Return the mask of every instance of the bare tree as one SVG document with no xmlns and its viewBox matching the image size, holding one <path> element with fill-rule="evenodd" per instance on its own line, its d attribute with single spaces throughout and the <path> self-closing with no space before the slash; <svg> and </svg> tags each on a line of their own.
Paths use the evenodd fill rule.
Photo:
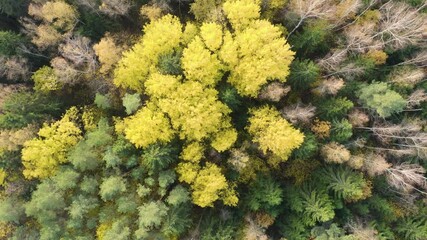
<svg viewBox="0 0 427 240">
<path fill-rule="evenodd" d="M 374 38 L 374 36 L 377 30 L 376 27 L 376 23 L 371 21 L 365 21 L 362 23 L 354 24 L 344 29 L 344 35 L 346 36 L 347 44 L 347 48 L 348 50 L 362 53 L 366 52 L 371 49 L 377 50 L 383 48 L 384 43 Z"/>
<path fill-rule="evenodd" d="M 415 190 L 421 193 L 426 194 L 427 186 L 427 178 L 423 175 L 427 172 L 421 165 L 415 164 L 402 163 L 401 165 L 391 167 L 387 171 L 387 180 L 389 185 L 404 193 L 409 193 Z"/>
<path fill-rule="evenodd" d="M 267 240 L 269 239 L 265 232 L 265 229 L 258 225 L 252 218 L 252 216 L 248 215 L 245 218 L 245 219 L 247 223 L 245 227 L 244 234 L 244 239 L 251 240 Z"/>
<path fill-rule="evenodd" d="M 377 240 L 378 238 L 378 231 L 361 220 L 359 219 L 354 220 L 356 221 L 351 221 L 346 224 L 346 228 L 348 229 L 350 233 L 356 237 L 356 239 L 365 240 Z"/>
<path fill-rule="evenodd" d="M 379 27 L 380 31 L 373 37 L 379 36 L 383 43 L 396 49 L 404 47 L 410 44 L 415 45 L 426 41 L 423 41 L 423 36 L 427 30 L 427 22 L 425 17 L 418 12 L 426 6 L 427 2 L 423 2 L 425 3 L 417 9 L 414 9 L 407 4 L 395 1 L 389 1 L 380 8 L 381 16 Z"/>
<path fill-rule="evenodd" d="M 348 116 L 349 122 L 355 127 L 361 127 L 366 125 L 369 121 L 369 115 L 358 109 L 354 109 L 356 110 L 351 111 Z"/>
<path fill-rule="evenodd" d="M 99 4 L 97 0 L 76 0 L 76 3 L 82 6 L 84 6 L 94 11 L 99 11 Z"/>
<path fill-rule="evenodd" d="M 60 81 L 65 84 L 70 84 L 72 85 L 78 82 L 83 73 L 77 70 L 65 59 L 61 57 L 56 57 L 51 60 L 51 65 L 55 71 L 55 73 L 59 78 Z"/>
<path fill-rule="evenodd" d="M 29 78 L 30 73 L 28 61 L 27 59 L 22 57 L 16 56 L 8 57 L 8 58 L 1 56 L 0 57 L 0 76 L 4 77 L 8 80 L 11 81 L 28 80 Z"/>
<path fill-rule="evenodd" d="M 359 129 L 363 129 L 371 131 L 374 135 L 381 143 L 386 144 L 391 144 L 396 148 L 376 148 L 374 149 L 389 151 L 392 153 L 403 154 L 411 154 L 422 159 L 427 159 L 427 133 L 421 130 L 424 128 L 421 126 L 425 125 L 425 121 L 418 119 L 412 119 L 408 120 L 404 120 L 401 124 L 389 124 L 385 123 L 381 124 L 376 123 L 371 127 L 359 127 Z"/>
<path fill-rule="evenodd" d="M 304 21 L 311 18 L 324 18 L 334 11 L 331 8 L 332 1 L 328 0 L 291 0 L 289 4 L 289 8 L 292 13 L 298 16 L 299 20 L 293 29 L 289 32 L 288 37 L 295 31 L 299 28 Z"/>
<path fill-rule="evenodd" d="M 410 95 L 409 96 L 407 100 L 407 105 L 409 108 L 413 108 L 419 105 L 423 102 L 427 101 L 427 96 L 426 92 L 422 89 L 419 89 L 415 91 Z"/>
<path fill-rule="evenodd" d="M 345 83 L 344 82 L 341 78 L 335 77 L 331 77 L 329 78 L 324 80 L 315 88 L 312 91 L 317 94 L 321 96 L 327 95 L 328 94 L 332 95 L 336 95 L 340 89 L 344 87 Z"/>
<path fill-rule="evenodd" d="M 281 83 L 277 82 L 274 82 L 267 85 L 267 86 L 263 88 L 259 95 L 259 98 L 263 100 L 269 100 L 275 102 L 279 102 L 281 98 L 287 94 L 291 89 L 290 86 L 285 86 Z"/>
<path fill-rule="evenodd" d="M 100 7 L 99 6 L 100 11 L 110 16 L 126 15 L 129 11 L 132 6 L 132 5 L 131 1 L 127 0 L 102 0 L 102 3 Z"/>
<path fill-rule="evenodd" d="M 90 39 L 79 35 L 75 35 L 66 39 L 64 44 L 60 44 L 59 51 L 62 56 L 72 62 L 74 66 L 84 71 L 88 71 L 88 72 L 92 71 L 96 68 L 97 64 L 95 53 L 90 43 Z"/>
<path fill-rule="evenodd" d="M 362 169 L 364 171 L 370 176 L 372 177 L 383 174 L 388 169 L 390 168 L 391 164 L 387 162 L 383 155 L 372 153 L 368 153 L 370 154 L 365 154 Z"/>
<path fill-rule="evenodd" d="M 420 67 L 426 67 L 427 65 L 427 50 L 423 50 L 419 52 L 415 55 L 415 56 L 404 61 L 396 65 L 408 65 L 412 64 L 416 65 Z"/>
<path fill-rule="evenodd" d="M 334 27 L 336 27 L 342 25 L 347 20 L 355 17 L 356 14 L 359 10 L 362 5 L 362 1 L 358 0 L 342 0 L 344 1 L 339 1 L 339 3 L 335 5 L 332 5 L 332 11 L 328 12 L 329 13 L 326 18 L 331 22 L 332 22 Z"/>
<path fill-rule="evenodd" d="M 318 61 L 318 65 L 322 67 L 325 70 L 329 72 L 336 72 L 339 70 L 340 66 L 345 60 L 347 57 L 348 50 L 346 49 L 333 49 L 332 51 L 323 58 Z"/>
<path fill-rule="evenodd" d="M 294 124 L 300 122 L 306 124 L 310 123 L 311 119 L 314 117 L 316 108 L 314 106 L 310 105 L 304 105 L 301 103 L 297 103 L 286 107 L 281 110 L 283 116 Z"/>
<path fill-rule="evenodd" d="M 407 66 L 397 67 L 389 76 L 389 81 L 397 85 L 405 87 L 413 87 L 417 84 L 424 80 L 427 74 L 426 73 L 424 69 L 420 68 L 414 68 Z"/>
</svg>

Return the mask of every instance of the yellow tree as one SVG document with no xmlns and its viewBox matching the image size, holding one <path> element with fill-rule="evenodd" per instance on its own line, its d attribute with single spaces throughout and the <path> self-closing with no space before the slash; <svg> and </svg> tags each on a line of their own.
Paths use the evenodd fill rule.
<svg viewBox="0 0 427 240">
<path fill-rule="evenodd" d="M 253 136 L 253 141 L 259 144 L 260 149 L 265 153 L 271 153 L 282 160 L 287 160 L 293 150 L 298 148 L 304 142 L 304 135 L 298 130 L 294 128 L 291 124 L 281 117 L 279 112 L 271 107 L 265 106 L 260 108 L 251 110 L 252 115 L 249 119 L 250 124 L 247 129 L 249 133 Z"/>
<path fill-rule="evenodd" d="M 232 185 L 228 183 L 225 177 L 221 172 L 221 169 L 216 165 L 212 163 L 206 163 L 205 167 L 201 168 L 196 164 L 188 162 L 178 164 L 177 172 L 180 174 L 180 180 L 189 183 L 193 191 L 192 194 L 193 202 L 200 207 L 212 207 L 214 202 L 217 200 L 222 200 L 225 205 L 234 206 L 238 203 L 238 199 Z"/>
<path fill-rule="evenodd" d="M 74 121 L 77 116 L 77 110 L 74 106 L 66 112 L 62 119 L 50 125 L 45 125 L 38 133 L 39 138 L 35 138 L 24 143 L 24 147 L 22 151 L 22 161 L 25 168 L 23 171 L 24 176 L 28 179 L 39 178 L 45 178 L 54 175 L 59 165 L 68 161 L 66 157 L 67 152 L 81 139 L 81 131 Z"/>
<path fill-rule="evenodd" d="M 140 110 L 134 115 L 128 118 L 124 119 L 124 131 L 126 138 L 136 146 L 139 147 L 146 147 L 157 142 L 168 142 L 172 140 L 174 132 L 171 128 L 169 121 L 163 113 L 155 110 L 153 105 L 150 104 Z"/>
<path fill-rule="evenodd" d="M 179 19 L 170 15 L 166 15 L 160 19 L 152 22 L 144 27 L 144 35 L 138 43 L 134 45 L 132 49 L 123 54 L 124 57 L 119 61 L 118 66 L 115 71 L 114 83 L 118 86 L 131 89 L 142 92 L 143 88 L 143 83 L 147 78 L 151 72 L 156 72 L 156 64 L 157 66 L 159 56 L 172 52 L 175 48 L 179 47 L 180 42 L 183 35 L 182 30 L 182 26 Z"/>
<path fill-rule="evenodd" d="M 280 28 L 265 20 L 259 20 L 260 14 L 260 8 L 256 1 L 250 0 L 241 0 L 237 1 L 227 1 L 223 7 L 227 17 L 234 29 L 233 33 L 227 32 L 225 33 L 223 46 L 219 53 L 220 58 L 228 65 L 230 72 L 229 82 L 235 86 L 241 95 L 256 97 L 261 87 L 269 81 L 276 79 L 284 83 L 289 73 L 289 67 L 294 55 L 286 41 Z"/>
<path fill-rule="evenodd" d="M 108 73 L 113 67 L 120 59 L 122 50 L 119 46 L 117 46 L 113 38 L 112 37 L 107 35 L 108 36 L 103 37 L 98 44 L 94 45 L 93 48 L 101 64 L 100 72 L 103 73 Z"/>
</svg>

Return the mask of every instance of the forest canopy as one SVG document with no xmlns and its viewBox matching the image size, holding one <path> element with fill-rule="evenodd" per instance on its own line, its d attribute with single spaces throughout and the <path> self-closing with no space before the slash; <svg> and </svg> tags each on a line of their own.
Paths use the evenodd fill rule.
<svg viewBox="0 0 427 240">
<path fill-rule="evenodd" d="M 427 67 L 427 2 L 420 0 L 262 0 L 193 0 L 189 1 L 91 0 L 0 0 L 0 239 L 83 240 L 174 239 L 229 240 L 313 240 L 427 240 Z"/>
</svg>

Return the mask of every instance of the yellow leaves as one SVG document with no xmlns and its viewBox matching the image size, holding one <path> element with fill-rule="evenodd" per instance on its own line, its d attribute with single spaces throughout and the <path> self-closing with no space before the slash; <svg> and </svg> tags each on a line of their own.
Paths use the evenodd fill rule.
<svg viewBox="0 0 427 240">
<path fill-rule="evenodd" d="M 70 5 L 62 1 L 56 1 L 52 2 L 48 2 L 42 6 L 42 16 L 47 22 L 51 23 L 54 27 L 66 30 L 71 29 L 77 20 L 77 11 Z"/>
<path fill-rule="evenodd" d="M 222 73 L 221 68 L 222 68 L 221 64 L 216 55 L 211 53 L 205 46 L 200 38 L 201 37 L 196 36 L 194 40 L 183 50 L 182 65 L 183 69 L 188 80 L 198 81 L 205 85 L 213 86 L 221 79 Z"/>
<path fill-rule="evenodd" d="M 237 54 L 238 62 L 233 55 L 234 53 L 228 51 L 235 51 L 236 47 L 226 39 L 224 45 L 229 50 L 223 50 L 220 55 L 226 62 L 231 63 L 237 62 L 236 65 L 231 64 L 231 75 L 228 80 L 232 84 L 237 88 L 238 92 L 242 95 L 256 97 L 262 86 L 269 80 L 277 79 L 282 82 L 286 82 L 286 78 L 289 74 L 289 66 L 295 53 L 290 50 L 290 47 L 282 36 L 281 30 L 267 21 L 263 20 L 255 20 L 248 27 L 241 31 L 235 33 L 234 40 L 234 45 L 237 46 Z"/>
<path fill-rule="evenodd" d="M 212 207 L 214 202 L 219 199 L 223 201 L 225 205 L 234 206 L 237 204 L 238 200 L 234 187 L 229 184 L 218 166 L 212 163 L 206 163 L 206 166 L 200 169 L 199 165 L 192 163 L 187 162 L 179 164 L 176 170 L 180 175 L 179 180 L 191 184 L 193 202 L 200 207 Z"/>
<path fill-rule="evenodd" d="M 224 42 L 218 54 L 221 60 L 222 60 L 226 63 L 232 68 L 233 68 L 237 65 L 239 61 L 238 52 L 238 47 L 237 42 L 234 41 L 232 35 L 229 31 L 225 31 L 223 41 Z"/>
<path fill-rule="evenodd" d="M 215 134 L 223 123 L 229 121 L 226 117 L 230 110 L 227 106 L 220 102 L 217 98 L 217 91 L 213 89 L 205 88 L 200 83 L 192 81 L 187 81 L 186 83 L 180 84 L 176 90 L 170 93 L 170 95 L 164 98 L 158 100 L 158 107 L 170 117 L 173 128 L 179 131 L 180 138 L 189 141 L 200 141 L 210 137 L 211 134 Z"/>
<path fill-rule="evenodd" d="M 182 26 L 178 18 L 171 15 L 166 15 L 160 19 L 149 24 L 144 27 L 144 35 L 142 39 L 142 42 L 146 51 L 146 55 L 150 56 L 155 62 L 158 56 L 171 52 L 171 50 L 178 46 L 181 41 L 182 33 Z"/>
<path fill-rule="evenodd" d="M 45 66 L 36 71 L 32 76 L 31 78 L 34 82 L 35 84 L 34 88 L 36 91 L 47 92 L 58 90 L 62 88 L 63 84 L 59 82 L 59 80 L 54 71 L 51 67 Z"/>
<path fill-rule="evenodd" d="M 184 147 L 180 157 L 184 160 L 197 163 L 202 159 L 203 155 L 205 149 L 204 148 L 201 144 L 197 142 L 194 142 L 189 144 Z"/>
<path fill-rule="evenodd" d="M 200 30 L 200 34 L 204 42 L 209 49 L 214 52 L 219 49 L 222 43 L 222 37 L 223 33 L 222 32 L 222 28 L 219 24 L 213 23 L 205 23 L 201 26 Z"/>
<path fill-rule="evenodd" d="M 207 162 L 203 168 L 195 161 L 191 162 L 182 162 L 178 164 L 176 171 L 179 175 L 179 181 L 189 183 L 192 190 L 192 197 L 195 204 L 201 207 L 212 207 L 214 202 L 217 200 L 222 200 L 226 206 L 236 206 L 238 202 L 236 191 L 234 189 L 235 186 L 227 182 L 219 167 L 213 163 Z M 190 155 L 202 150 L 200 145 L 196 143 L 187 146 L 183 153 Z"/>
<path fill-rule="evenodd" d="M 5 172 L 3 169 L 0 169 L 0 186 L 4 186 L 5 180 L 7 176 L 6 170 Z"/>
<path fill-rule="evenodd" d="M 147 105 L 147 106 L 138 111 L 135 115 L 124 119 L 124 132 L 127 139 L 131 142 L 137 147 L 142 148 L 146 147 L 151 144 L 158 142 L 168 143 L 173 137 L 174 133 L 175 132 L 171 129 L 169 121 L 162 112 L 156 111 L 152 109 L 155 108 L 151 105 Z"/>
<path fill-rule="evenodd" d="M 100 223 L 96 230 L 96 232 L 97 240 L 103 240 L 106 232 L 111 228 L 111 224 L 103 223 L 101 225 Z"/>
<path fill-rule="evenodd" d="M 191 42 L 198 33 L 198 29 L 196 25 L 192 23 L 187 23 L 185 27 L 185 29 L 183 33 L 182 42 L 185 44 L 187 44 Z"/>
<path fill-rule="evenodd" d="M 249 133 L 253 136 L 253 141 L 259 144 L 261 150 L 265 153 L 271 152 L 275 156 L 283 160 L 287 160 L 293 150 L 299 147 L 304 142 L 304 135 L 298 130 L 294 128 L 291 124 L 281 117 L 279 112 L 271 107 L 266 106 L 261 108 L 252 110 L 251 112 L 252 116 L 249 118 L 250 126 L 247 128 Z"/>
<path fill-rule="evenodd" d="M 166 15 L 160 19 L 152 22 L 144 27 L 144 31 L 145 33 L 139 43 L 136 44 L 131 50 L 124 53 L 123 58 L 119 61 L 118 66 L 115 71 L 114 83 L 120 87 L 129 88 L 142 93 L 144 82 L 151 72 L 156 72 L 156 67 L 159 56 L 172 52 L 174 48 L 178 47 L 183 37 L 182 30 L 182 26 L 179 19 L 170 15 Z"/>
<path fill-rule="evenodd" d="M 214 138 L 211 144 L 211 146 L 215 149 L 220 152 L 222 152 L 231 148 L 231 147 L 237 139 L 237 131 L 233 128 L 228 128 L 228 129 L 221 131 L 214 135 Z"/>
<path fill-rule="evenodd" d="M 93 48 L 101 64 L 100 72 L 102 73 L 106 73 L 110 71 L 116 63 L 120 60 L 121 54 L 122 49 L 119 47 L 117 47 L 112 37 L 107 36 L 103 38 L 102 38 L 99 43 L 93 46 Z"/>
<path fill-rule="evenodd" d="M 315 119 L 311 129 L 315 134 L 318 137 L 322 139 L 324 138 L 328 138 L 330 134 L 330 130 L 331 126 L 330 122 L 326 121 L 320 121 L 319 119 Z"/>
<path fill-rule="evenodd" d="M 366 58 L 374 62 L 376 66 L 377 65 L 380 65 L 385 63 L 388 57 L 388 56 L 384 51 L 380 50 L 369 50 L 365 55 Z"/>
<path fill-rule="evenodd" d="M 152 73 L 145 83 L 146 93 L 155 98 L 159 98 L 166 97 L 176 90 L 176 89 L 180 83 L 180 79 L 177 77 L 170 75 L 163 75 L 159 73 Z"/>
<path fill-rule="evenodd" d="M 225 190 L 228 184 L 225 178 L 222 174 L 220 168 L 214 164 L 208 162 L 203 169 L 199 171 L 198 175 L 195 179 L 193 184 L 191 185 L 192 191 L 193 202 L 201 207 L 213 206 L 213 202 L 219 199 L 219 194 L 221 190 Z"/>
<path fill-rule="evenodd" d="M 255 0 L 228 0 L 223 5 L 223 9 L 228 19 L 232 25 L 234 29 L 238 31 L 246 27 L 250 24 L 252 20 L 260 18 L 260 10 L 259 1 Z"/>
<path fill-rule="evenodd" d="M 189 184 L 193 183 L 194 181 L 197 176 L 199 169 L 200 171 L 200 166 L 197 164 L 196 164 L 189 162 L 182 162 L 180 163 L 179 163 L 176 169 L 176 171 L 179 175 L 179 181 L 188 183 Z"/>
<path fill-rule="evenodd" d="M 22 161 L 25 168 L 23 171 L 24 176 L 28 179 L 39 178 L 45 178 L 53 175 L 56 171 L 59 165 L 59 164 L 67 162 L 66 154 L 81 138 L 81 131 L 73 120 L 78 117 L 76 115 L 77 109 L 72 107 L 64 116 L 62 119 L 50 125 L 45 125 L 38 133 L 39 137 L 25 142 L 22 152 Z"/>
</svg>

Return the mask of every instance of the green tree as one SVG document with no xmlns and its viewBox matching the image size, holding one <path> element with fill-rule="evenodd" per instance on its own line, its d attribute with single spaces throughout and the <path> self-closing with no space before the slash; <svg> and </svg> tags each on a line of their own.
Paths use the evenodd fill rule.
<svg viewBox="0 0 427 240">
<path fill-rule="evenodd" d="M 397 233 L 405 239 L 412 240 L 421 240 L 426 238 L 427 236 L 427 219 L 423 216 L 416 216 L 414 217 L 408 217 L 399 222 L 399 223 L 396 229 Z"/>
<path fill-rule="evenodd" d="M 141 105 L 142 104 L 141 101 L 139 94 L 129 94 L 127 92 L 123 98 L 122 97 L 123 105 L 127 114 L 131 114 L 135 112 Z"/>
<path fill-rule="evenodd" d="M 271 177 L 267 176 L 258 176 L 255 182 L 251 184 L 245 198 L 247 204 L 250 210 L 255 211 L 265 211 L 274 217 L 278 215 L 278 207 L 281 203 L 283 199 L 283 192 L 280 186 L 276 180 Z"/>
<path fill-rule="evenodd" d="M 0 201 L 0 221 L 7 222 L 11 222 L 18 223 L 21 217 L 23 217 L 24 213 L 24 208 L 23 203 L 19 200 L 12 198 L 5 198 L 1 200 Z"/>
<path fill-rule="evenodd" d="M 153 144 L 144 149 L 142 156 L 142 161 L 143 165 L 149 169 L 151 171 L 157 172 L 160 170 L 166 169 L 171 164 L 177 161 L 177 149 L 170 145 L 167 145 Z"/>
<path fill-rule="evenodd" d="M 7 97 L 2 106 L 1 105 L 2 113 L 0 116 L 0 128 L 21 128 L 26 126 L 31 123 L 38 123 L 48 118 L 50 115 L 57 116 L 60 110 L 60 103 L 57 99 L 48 97 L 44 95 L 38 94 L 34 94 L 30 92 L 17 92 Z"/>
<path fill-rule="evenodd" d="M 99 108 L 104 109 L 109 109 L 111 106 L 111 101 L 108 95 L 104 95 L 99 93 L 96 93 L 95 97 L 94 102 Z"/>
<path fill-rule="evenodd" d="M 338 166 L 340 167 L 327 167 L 321 170 L 319 175 L 321 176 L 319 181 L 324 181 L 327 185 L 328 189 L 332 190 L 336 195 L 338 197 L 343 199 L 348 202 L 352 202 L 361 200 L 366 198 L 370 196 L 371 190 L 367 181 L 363 177 L 362 173 L 352 171 L 350 168 L 346 167 Z"/>
<path fill-rule="evenodd" d="M 191 222 L 192 224 L 191 217 L 190 206 L 187 204 L 181 204 L 183 205 L 175 206 L 171 207 L 168 212 L 166 217 L 165 218 L 160 231 L 166 236 L 170 238 L 177 238 L 182 234 L 186 232 L 190 226 Z"/>
<path fill-rule="evenodd" d="M 288 81 L 291 86 L 293 90 L 303 91 L 309 89 L 311 84 L 313 84 L 320 76 L 320 69 L 313 61 L 305 59 L 306 60 L 295 59 L 297 60 L 293 61 L 290 67 L 290 74 L 288 78 Z"/>
<path fill-rule="evenodd" d="M 354 106 L 353 102 L 344 97 L 339 97 L 335 98 L 332 98 L 324 100 L 323 101 L 319 102 L 317 111 L 319 112 L 320 116 L 329 120 L 333 120 L 334 118 L 338 118 L 342 117 L 347 114 L 350 109 Z"/>
<path fill-rule="evenodd" d="M 339 142 L 341 143 L 347 141 L 353 134 L 352 130 L 352 126 L 347 119 L 341 119 L 340 121 L 336 120 L 332 121 L 331 135 L 330 139 L 333 141 Z"/>
<path fill-rule="evenodd" d="M 306 226 L 314 226 L 318 222 L 325 222 L 331 220 L 335 215 L 333 202 L 325 192 L 314 189 L 307 185 L 302 188 L 298 189 L 294 187 L 287 189 L 288 204 L 291 209 L 301 215 L 300 217 Z"/>
<path fill-rule="evenodd" d="M 25 206 L 25 211 L 28 216 L 34 217 L 41 226 L 40 233 L 40 239 L 59 239 L 59 237 L 63 231 L 62 227 L 59 224 L 58 219 L 61 214 L 66 207 L 66 203 L 62 192 L 57 189 L 52 181 L 48 180 L 44 180 L 41 184 L 38 185 L 36 190 L 32 193 L 31 199 Z"/>
<path fill-rule="evenodd" d="M 139 228 L 136 233 L 136 235 L 139 235 L 144 236 L 151 229 L 155 228 L 159 228 L 162 224 L 166 216 L 167 216 L 168 208 L 163 202 L 159 201 L 155 202 L 156 201 L 151 201 L 149 202 L 144 204 L 138 208 L 139 212 L 139 223 L 138 221 Z"/>
<path fill-rule="evenodd" d="M 122 193 L 126 191 L 126 185 L 125 181 L 122 177 L 116 176 L 110 176 L 112 177 L 104 178 L 102 184 L 101 182 L 99 194 L 100 195 L 102 200 L 106 201 L 113 200 Z"/>
<path fill-rule="evenodd" d="M 317 152 L 319 148 L 319 144 L 316 139 L 315 135 L 310 133 L 304 133 L 305 137 L 304 136 L 304 141 L 301 146 L 293 152 L 293 153 L 296 158 L 303 159 L 308 159 L 315 155 Z"/>
<path fill-rule="evenodd" d="M 394 91 L 389 89 L 389 86 L 385 83 L 373 83 L 369 85 L 364 87 L 358 91 L 359 98 L 364 105 L 370 108 L 375 109 L 380 116 L 384 118 L 388 117 L 395 113 L 399 113 L 403 110 L 406 105 L 406 101 L 398 93 Z"/>
<path fill-rule="evenodd" d="M 27 7 L 29 2 L 28 0 L 0 0 L 0 13 L 5 13 L 5 14 L 10 16 L 17 17 L 24 15 L 26 12 Z"/>
<path fill-rule="evenodd" d="M 10 56 L 18 54 L 18 48 L 22 43 L 23 45 L 24 41 L 23 37 L 10 31 L 0 31 L 0 55 L 9 56 Z M 3 10 L 1 6 L 2 4 L 5 0 L 1 0 L 0 3 L 0 11 Z M 14 1 L 18 3 L 20 1 Z"/>
<path fill-rule="evenodd" d="M 312 54 L 320 54 L 325 53 L 328 49 L 331 36 L 331 32 L 332 28 L 326 20 L 314 20 L 309 22 L 304 26 L 302 30 L 291 36 L 289 40 L 297 51 L 300 56 L 309 56 Z"/>
</svg>

